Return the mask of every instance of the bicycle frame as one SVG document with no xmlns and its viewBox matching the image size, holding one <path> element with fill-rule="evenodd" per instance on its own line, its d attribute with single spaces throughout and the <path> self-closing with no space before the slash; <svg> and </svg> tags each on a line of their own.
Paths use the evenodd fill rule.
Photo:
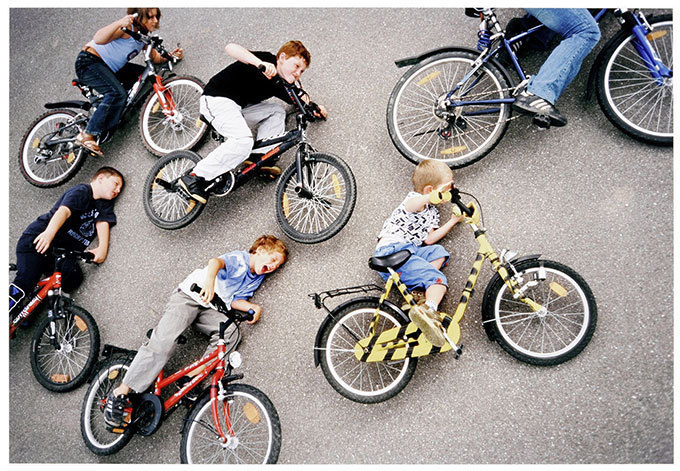
<svg viewBox="0 0 680 471">
<path fill-rule="evenodd" d="M 467 84 L 480 68 L 496 56 L 501 50 L 505 50 L 508 54 L 515 70 L 520 79 L 520 84 L 514 87 L 515 91 L 525 84 L 529 78 L 525 73 L 511 45 L 534 34 L 545 27 L 541 24 L 534 27 L 509 39 L 505 38 L 505 34 L 495 17 L 495 13 L 491 9 L 483 11 L 483 16 L 492 18 L 491 25 L 496 31 L 489 39 L 489 45 L 500 37 L 502 42 L 494 49 L 485 48 L 475 62 L 471 71 L 466 74 L 446 96 L 442 104 L 455 108 L 473 105 L 497 105 L 510 104 L 515 101 L 515 97 L 485 100 L 461 100 L 478 81 Z M 635 35 L 637 40 L 634 45 L 638 53 L 648 68 L 649 72 L 659 85 L 663 84 L 664 78 L 672 77 L 672 72 L 660 59 L 649 43 L 646 35 L 650 29 L 643 14 L 639 13 L 642 18 L 642 23 L 636 15 L 626 9 L 616 9 L 615 14 L 620 18 L 624 28 L 630 28 Z M 471 116 L 498 113 L 501 108 L 489 108 L 489 109 L 465 113 L 466 116 Z M 607 13 L 608 9 L 601 9 L 594 17 L 597 22 Z M 461 92 L 457 93 L 464 86 L 469 87 Z"/>
<path fill-rule="evenodd" d="M 483 229 L 478 226 L 478 213 L 473 204 L 474 212 L 471 217 L 466 217 L 465 221 L 470 227 L 479 245 L 478 251 L 465 285 L 462 291 L 460 300 L 452 316 L 444 316 L 442 324 L 450 341 L 441 347 L 434 347 L 422 333 L 416 335 L 419 331 L 415 324 L 411 323 L 384 331 L 376 340 L 375 327 L 380 317 L 380 311 L 394 284 L 411 309 L 416 306 L 413 296 L 401 281 L 398 273 L 389 267 L 390 276 L 386 283 L 367 337 L 359 340 L 355 346 L 355 355 L 358 360 L 366 362 L 402 360 L 409 357 L 418 357 L 448 351 L 453 349 L 459 354 L 461 349 L 457 344 L 460 337 L 459 322 L 462 320 L 475 287 L 485 259 L 488 259 L 492 266 L 519 301 L 523 302 L 536 312 L 541 310 L 542 306 L 525 296 L 522 289 L 489 242 Z"/>
<path fill-rule="evenodd" d="M 37 286 L 41 289 L 35 294 L 31 300 L 11 322 L 10 327 L 10 338 L 13 338 L 19 325 L 30 316 L 40 303 L 46 298 L 56 292 L 57 296 L 55 303 L 58 303 L 61 293 L 61 279 L 62 275 L 60 271 L 55 271 L 52 275 L 39 281 Z"/>
</svg>

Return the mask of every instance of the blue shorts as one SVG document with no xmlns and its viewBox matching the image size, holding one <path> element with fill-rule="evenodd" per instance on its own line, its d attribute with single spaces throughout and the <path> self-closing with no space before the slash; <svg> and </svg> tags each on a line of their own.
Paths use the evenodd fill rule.
<svg viewBox="0 0 680 471">
<path fill-rule="evenodd" d="M 448 287 L 448 281 L 442 272 L 431 265 L 430 262 L 441 258 L 445 258 L 442 268 L 447 265 L 449 258 L 449 253 L 439 244 L 425 245 L 418 247 L 411 243 L 394 243 L 377 249 L 374 254 L 375 257 L 388 255 L 405 249 L 410 251 L 412 255 L 398 270 L 401 280 L 409 289 L 421 288 L 425 290 L 435 284 L 440 284 Z M 385 281 L 389 278 L 389 273 L 379 273 Z"/>
</svg>

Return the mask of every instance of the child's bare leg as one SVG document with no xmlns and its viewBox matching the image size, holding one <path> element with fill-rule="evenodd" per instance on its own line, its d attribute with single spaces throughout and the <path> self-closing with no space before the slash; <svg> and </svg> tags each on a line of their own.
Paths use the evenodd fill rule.
<svg viewBox="0 0 680 471">
<path fill-rule="evenodd" d="M 440 270 L 446 260 L 446 257 L 442 257 L 440 258 L 429 262 L 435 269 Z"/>
<path fill-rule="evenodd" d="M 447 286 L 442 284 L 434 284 L 427 288 L 426 293 L 426 304 L 436 311 L 445 294 L 447 290 Z"/>
</svg>

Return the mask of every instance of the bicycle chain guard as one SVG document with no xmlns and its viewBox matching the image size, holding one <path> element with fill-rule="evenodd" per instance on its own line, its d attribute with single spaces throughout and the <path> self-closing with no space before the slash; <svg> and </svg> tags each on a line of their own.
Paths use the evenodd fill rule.
<svg viewBox="0 0 680 471">
<path fill-rule="evenodd" d="M 159 397 L 150 393 L 145 393 L 139 398 L 139 402 L 134 406 L 133 413 L 132 422 L 135 426 L 137 434 L 144 436 L 148 436 L 152 434 L 159 428 L 163 414 L 163 407 Z"/>
</svg>

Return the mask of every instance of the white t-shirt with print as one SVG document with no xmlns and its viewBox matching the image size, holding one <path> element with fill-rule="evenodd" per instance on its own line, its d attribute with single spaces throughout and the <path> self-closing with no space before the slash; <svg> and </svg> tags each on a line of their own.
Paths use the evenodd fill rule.
<svg viewBox="0 0 680 471">
<path fill-rule="evenodd" d="M 437 209 L 434 205 L 428 204 L 421 212 L 410 212 L 406 210 L 405 205 L 406 201 L 414 197 L 423 195 L 412 190 L 402 202 L 392 213 L 384 223 L 378 237 L 379 241 L 376 248 L 378 248 L 395 243 L 401 243 L 408 242 L 418 246 L 422 245 L 430 231 L 439 227 L 439 213 Z"/>
</svg>

